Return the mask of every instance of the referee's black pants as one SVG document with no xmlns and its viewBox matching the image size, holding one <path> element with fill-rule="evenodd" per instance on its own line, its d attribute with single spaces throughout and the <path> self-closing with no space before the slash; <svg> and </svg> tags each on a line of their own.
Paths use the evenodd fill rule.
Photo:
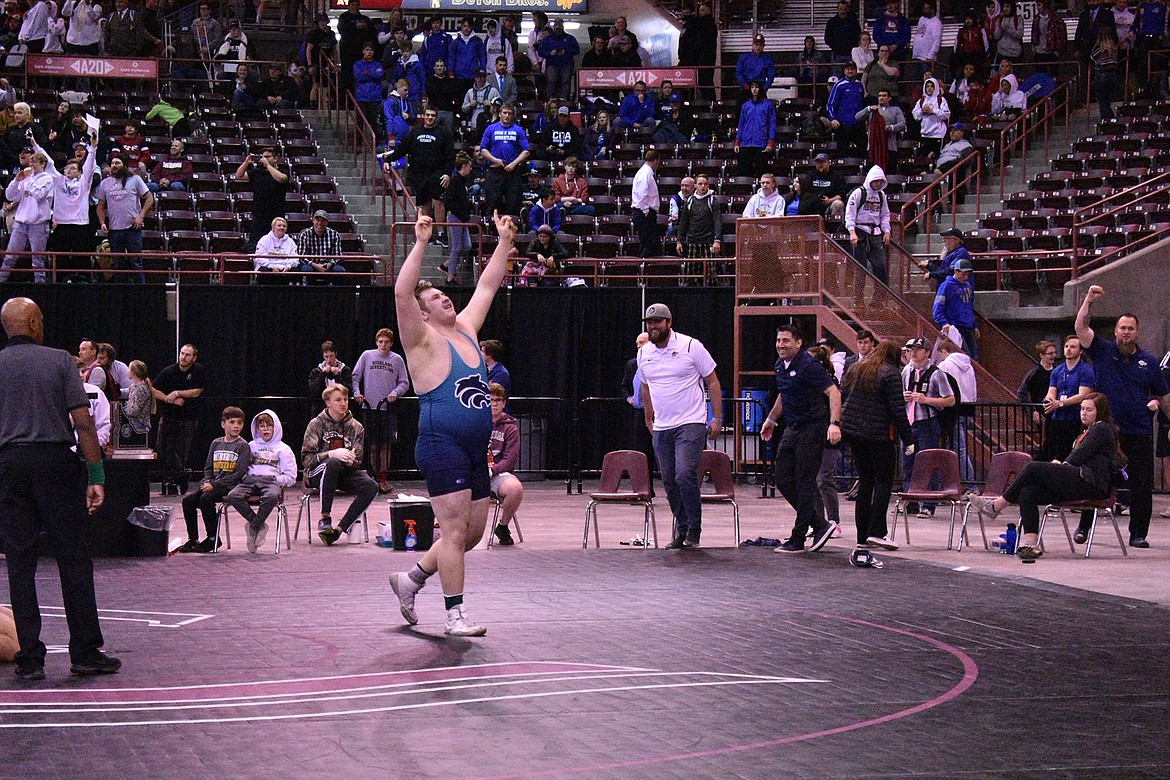
<svg viewBox="0 0 1170 780">
<path fill-rule="evenodd" d="M 38 539 L 42 531 L 47 533 L 51 549 L 57 561 L 64 605 L 70 637 L 69 648 L 71 659 L 76 661 L 104 644 L 98 619 L 91 558 L 84 539 L 83 528 L 88 521 L 85 502 L 87 484 L 86 469 L 78 457 L 66 445 L 9 445 L 0 450 L 0 535 L 4 543 L 13 615 L 20 647 L 16 655 L 16 662 L 45 660 L 46 646 L 40 639 L 41 621 L 36 585 Z"/>
</svg>

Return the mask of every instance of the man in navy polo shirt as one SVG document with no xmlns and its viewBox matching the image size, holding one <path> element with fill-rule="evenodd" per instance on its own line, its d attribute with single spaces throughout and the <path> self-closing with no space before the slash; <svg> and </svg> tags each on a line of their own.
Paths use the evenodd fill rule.
<svg viewBox="0 0 1170 780">
<path fill-rule="evenodd" d="M 521 165 L 529 156 L 529 141 L 524 129 L 514 122 L 515 112 L 511 104 L 503 104 L 499 110 L 499 121 L 488 126 L 483 135 L 480 146 L 483 156 L 489 164 L 485 184 L 487 214 L 497 211 L 519 217 L 521 205 Z"/>
<path fill-rule="evenodd" d="M 775 470 L 777 487 L 796 511 L 796 519 L 790 538 L 777 548 L 776 552 L 797 553 L 805 551 L 805 539 L 810 525 L 814 531 L 809 551 L 821 550 L 837 525 L 826 520 L 818 496 L 817 477 L 826 440 L 833 444 L 840 442 L 841 394 L 830 375 L 817 360 L 804 350 L 802 334 L 795 325 L 787 324 L 777 329 L 776 348 L 779 358 L 775 365 L 778 397 L 761 429 L 761 437 L 769 442 L 783 413 L 785 428 L 775 449 Z M 827 409 L 823 395 L 829 398 Z"/>
<path fill-rule="evenodd" d="M 1098 338 L 1089 323 L 1091 306 L 1105 294 L 1102 287 L 1093 284 L 1089 289 L 1076 317 L 1075 327 L 1076 333 L 1092 362 L 1096 377 L 1096 390 L 1105 394 L 1120 432 L 1120 446 L 1127 459 L 1127 483 L 1130 495 L 1129 546 L 1148 549 L 1147 535 L 1152 512 L 1152 497 L 1154 472 L 1153 419 L 1161 405 L 1170 403 L 1170 389 L 1160 371 L 1157 357 L 1138 346 L 1139 324 L 1137 316 L 1129 313 L 1121 314 L 1115 326 L 1115 341 Z M 1088 527 L 1083 517 L 1081 528 Z"/>
</svg>

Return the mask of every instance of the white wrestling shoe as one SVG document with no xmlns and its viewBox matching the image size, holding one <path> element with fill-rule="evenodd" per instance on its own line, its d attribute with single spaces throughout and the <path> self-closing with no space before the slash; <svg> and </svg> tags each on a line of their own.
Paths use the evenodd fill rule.
<svg viewBox="0 0 1170 780">
<path fill-rule="evenodd" d="M 447 610 L 445 633 L 452 636 L 482 636 L 486 634 L 486 627 L 469 624 L 466 619 L 463 605 L 459 604 Z"/>
<path fill-rule="evenodd" d="M 411 580 L 407 572 L 400 572 L 389 575 L 389 584 L 399 601 L 400 611 L 407 624 L 415 625 L 419 622 L 414 608 L 416 595 L 422 586 Z"/>
</svg>

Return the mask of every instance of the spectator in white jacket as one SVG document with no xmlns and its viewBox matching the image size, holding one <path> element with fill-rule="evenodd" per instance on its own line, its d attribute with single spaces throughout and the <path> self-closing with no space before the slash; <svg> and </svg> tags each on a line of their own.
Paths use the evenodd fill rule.
<svg viewBox="0 0 1170 780">
<path fill-rule="evenodd" d="M 90 221 L 90 194 L 93 186 L 96 157 L 94 143 L 95 134 L 86 142 L 79 142 L 85 151 L 85 158 L 81 165 L 72 160 L 66 163 L 63 174 L 56 169 L 52 159 L 44 149 L 34 143 L 34 153 L 44 154 L 46 161 L 46 171 L 53 179 L 53 227 L 50 240 L 53 251 L 68 253 L 58 256 L 57 268 L 67 274 L 65 281 L 81 281 L 74 275 L 90 267 L 90 255 L 94 247 L 94 231 Z"/>
<path fill-rule="evenodd" d="M 295 239 L 287 234 L 288 224 L 284 217 L 275 217 L 271 223 L 271 231 L 257 241 L 254 259 L 254 271 L 284 273 L 298 268 L 301 264 Z"/>
<path fill-rule="evenodd" d="M 29 167 L 20 170 L 8 185 L 5 191 L 6 199 L 17 204 L 8 244 L 8 252 L 5 256 L 0 271 L 0 282 L 6 282 L 17 261 L 17 256 L 13 252 L 31 251 L 35 283 L 46 282 L 45 265 L 45 252 L 51 227 L 54 181 L 52 176 L 46 172 L 47 156 L 44 152 L 35 152 L 31 155 Z"/>
<path fill-rule="evenodd" d="M 950 108 L 942 92 L 940 84 L 937 79 L 930 77 L 924 81 L 922 97 L 917 101 L 912 111 L 913 117 L 921 123 L 920 127 L 921 145 L 924 153 L 937 155 L 946 136 L 950 118 Z"/>
</svg>

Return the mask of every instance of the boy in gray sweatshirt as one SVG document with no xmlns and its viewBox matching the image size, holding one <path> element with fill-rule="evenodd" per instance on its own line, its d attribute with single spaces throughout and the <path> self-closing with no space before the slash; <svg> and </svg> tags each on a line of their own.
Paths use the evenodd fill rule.
<svg viewBox="0 0 1170 780">
<path fill-rule="evenodd" d="M 247 472 L 251 461 L 251 451 L 247 442 L 240 437 L 244 422 L 244 413 L 239 407 L 227 406 L 221 416 L 221 425 L 225 435 L 211 442 L 204 468 L 204 477 L 200 484 L 183 496 L 181 501 L 189 539 L 177 552 L 192 552 L 211 553 L 223 544 L 223 539 L 217 539 L 217 503 L 227 495 L 241 480 Z M 202 543 L 197 541 L 198 535 L 197 511 L 202 513 L 207 536 Z"/>
</svg>

